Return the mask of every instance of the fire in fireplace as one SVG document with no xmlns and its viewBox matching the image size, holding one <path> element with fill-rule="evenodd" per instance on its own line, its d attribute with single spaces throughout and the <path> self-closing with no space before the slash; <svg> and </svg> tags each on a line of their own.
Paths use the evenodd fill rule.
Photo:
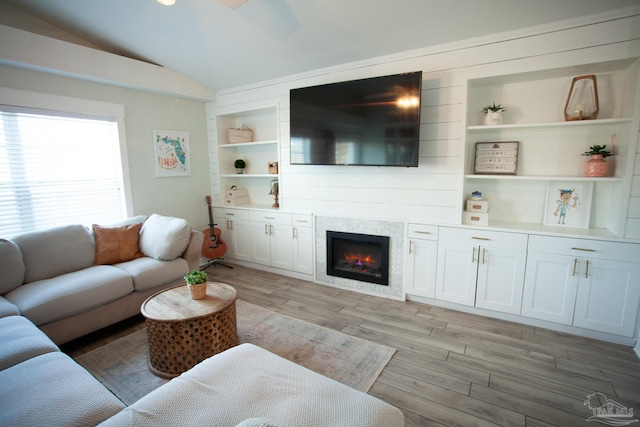
<svg viewBox="0 0 640 427">
<path fill-rule="evenodd" d="M 389 237 L 331 231 L 326 231 L 327 243 L 327 274 L 333 276 L 340 277 L 388 286 L 389 282 Z"/>
</svg>

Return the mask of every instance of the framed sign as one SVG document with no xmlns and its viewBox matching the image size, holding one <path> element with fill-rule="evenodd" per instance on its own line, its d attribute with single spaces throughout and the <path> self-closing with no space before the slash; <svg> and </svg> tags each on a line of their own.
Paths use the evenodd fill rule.
<svg viewBox="0 0 640 427">
<path fill-rule="evenodd" d="M 163 177 L 186 176 L 190 176 L 190 160 L 189 137 L 188 132 L 161 130 L 153 130 L 153 139 L 155 166 L 156 177 Z"/>
<path fill-rule="evenodd" d="M 475 159 L 474 174 L 493 174 L 516 175 L 517 171 L 517 166 L 519 141 L 509 141 L 507 142 L 476 142 Z"/>
</svg>

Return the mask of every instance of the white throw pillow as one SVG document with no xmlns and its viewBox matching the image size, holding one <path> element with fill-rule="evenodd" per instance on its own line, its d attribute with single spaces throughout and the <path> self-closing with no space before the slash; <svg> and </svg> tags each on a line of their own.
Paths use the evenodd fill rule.
<svg viewBox="0 0 640 427">
<path fill-rule="evenodd" d="M 155 259 L 169 261 L 179 257 L 186 249 L 189 243 L 191 235 L 191 229 L 187 222 L 183 219 L 152 214 L 143 224 L 141 231 L 139 246 L 142 253 L 147 256 Z"/>
</svg>

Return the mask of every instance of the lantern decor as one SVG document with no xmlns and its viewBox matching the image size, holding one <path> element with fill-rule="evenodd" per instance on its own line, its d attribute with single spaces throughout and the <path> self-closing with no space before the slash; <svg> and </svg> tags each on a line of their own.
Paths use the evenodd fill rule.
<svg viewBox="0 0 640 427">
<path fill-rule="evenodd" d="M 273 205 L 272 203 L 272 207 L 277 208 L 279 208 L 278 196 L 279 194 L 279 186 L 278 179 L 272 179 L 270 185 L 270 190 L 271 190 L 269 194 L 275 196 L 275 201 Z"/>
<path fill-rule="evenodd" d="M 597 88 L 596 75 L 585 75 L 573 78 L 565 106 L 564 111 L 565 121 L 588 120 L 595 120 L 599 112 L 599 102 Z"/>
</svg>

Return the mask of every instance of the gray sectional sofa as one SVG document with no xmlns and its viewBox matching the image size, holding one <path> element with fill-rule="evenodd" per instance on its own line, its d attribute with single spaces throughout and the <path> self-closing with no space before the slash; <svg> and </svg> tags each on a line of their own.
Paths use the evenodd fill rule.
<svg viewBox="0 0 640 427">
<path fill-rule="evenodd" d="M 154 214 L 147 218 L 137 217 L 111 227 L 93 226 L 91 230 L 80 225 L 65 226 L 0 240 L 0 421 L 0 425 L 21 426 L 89 426 L 101 424 L 112 426 L 207 425 L 252 427 L 318 425 L 328 426 L 399 427 L 404 425 L 403 413 L 387 403 L 315 373 L 251 344 L 243 344 L 211 357 L 127 407 L 84 368 L 58 349 L 57 345 L 139 313 L 141 304 L 150 294 L 183 281 L 183 276 L 197 267 L 204 234 L 190 229 L 184 220 Z"/>
<path fill-rule="evenodd" d="M 0 241 L 0 315 L 19 314 L 29 319 L 43 331 L 58 345 L 140 313 L 140 306 L 147 297 L 160 290 L 183 282 L 183 275 L 199 267 L 203 233 L 191 229 L 185 220 L 153 214 L 147 218 L 143 216 L 133 217 L 122 223 L 105 227 L 95 226 L 91 229 L 81 225 L 70 225 L 17 235 Z"/>
</svg>

